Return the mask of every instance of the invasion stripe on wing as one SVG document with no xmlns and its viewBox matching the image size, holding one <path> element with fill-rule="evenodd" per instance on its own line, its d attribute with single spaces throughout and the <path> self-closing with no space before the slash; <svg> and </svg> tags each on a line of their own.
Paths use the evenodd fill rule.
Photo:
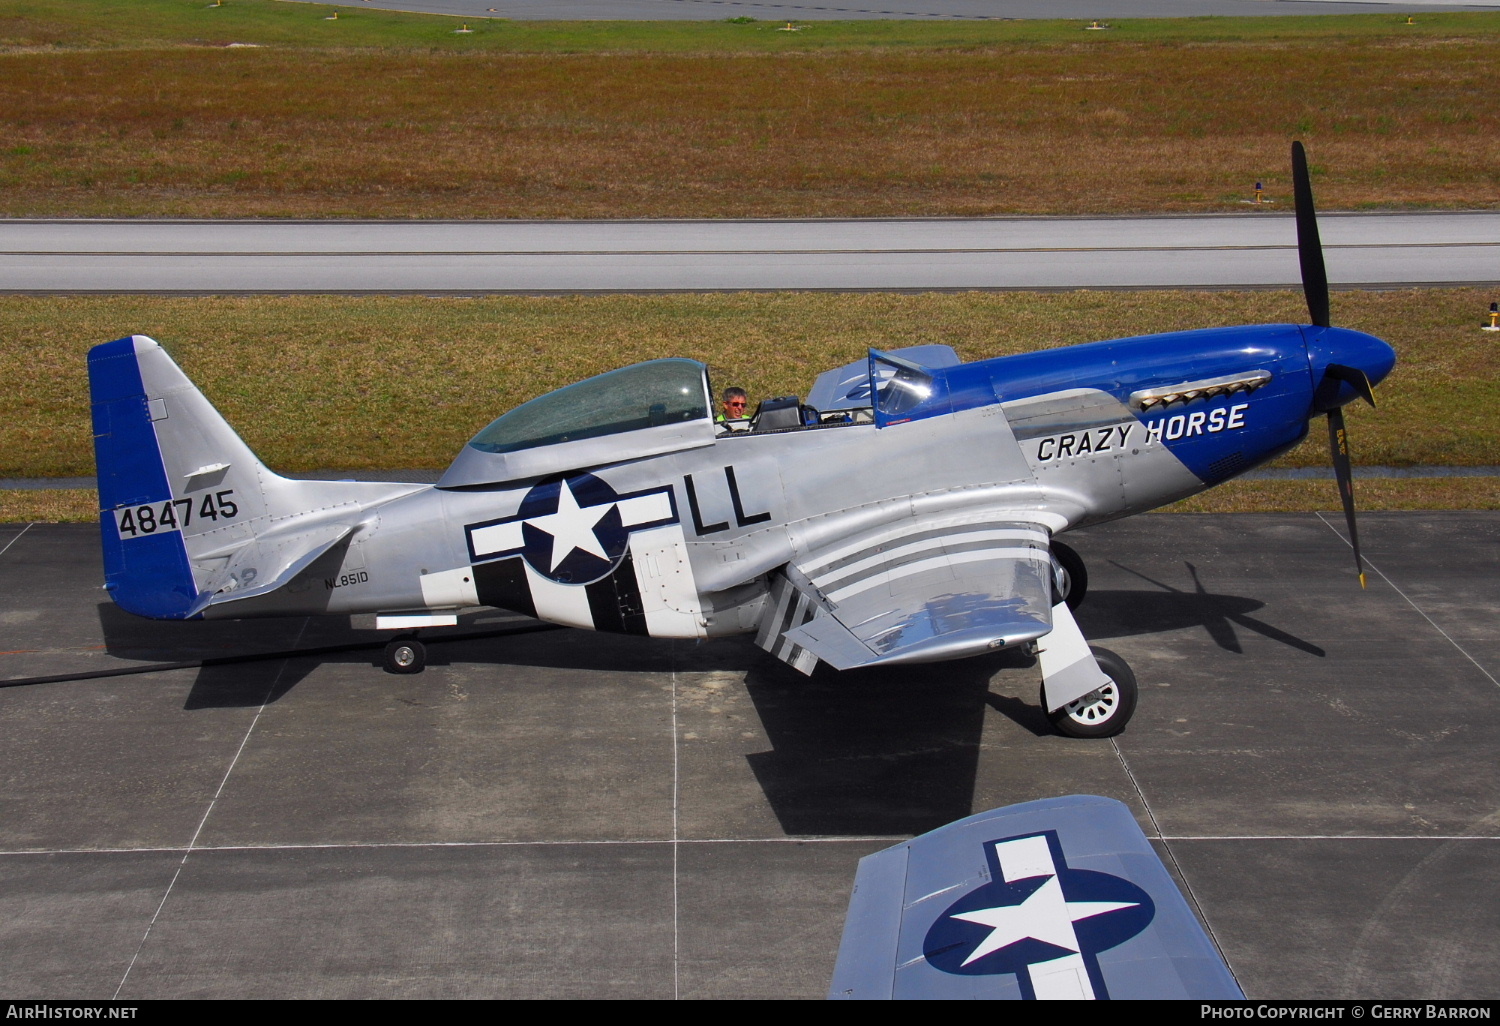
<svg viewBox="0 0 1500 1026">
<path fill-rule="evenodd" d="M 929 570 L 943 567 L 1002 559 L 1011 559 L 1041 563 L 1050 566 L 1050 557 L 1046 551 L 1030 548 L 997 549 L 985 547 L 971 552 L 943 553 L 924 559 L 894 566 L 887 570 L 873 572 L 864 579 L 844 585 L 834 591 L 825 592 L 827 598 L 834 603 L 869 590 L 877 585 L 886 584 Z"/>
</svg>

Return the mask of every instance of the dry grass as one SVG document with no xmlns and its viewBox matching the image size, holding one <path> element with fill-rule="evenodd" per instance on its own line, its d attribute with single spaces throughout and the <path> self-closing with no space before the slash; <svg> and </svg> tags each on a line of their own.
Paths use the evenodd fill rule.
<svg viewBox="0 0 1500 1026">
<path fill-rule="evenodd" d="M 70 523 L 93 522 L 98 516 L 97 492 L 92 489 L 57 489 L 53 490 L 0 490 L 0 523 Z"/>
<path fill-rule="evenodd" d="M 499 413 L 548 390 L 614 367 L 661 356 L 690 356 L 710 363 L 717 384 L 741 383 L 755 395 L 805 394 L 818 372 L 861 357 L 868 346 L 888 349 L 929 342 L 952 344 L 965 360 L 1161 330 L 1306 319 L 1300 295 L 1286 292 L 1076 292 L 895 295 L 741 294 L 643 296 L 434 298 L 412 297 L 86 298 L 0 297 L 0 379 L 9 382 L 6 416 L 0 419 L 0 477 L 88 475 L 93 471 L 84 357 L 93 344 L 139 331 L 159 339 L 267 463 L 280 470 L 442 468 L 472 434 Z M 1462 289 L 1333 294 L 1333 322 L 1375 333 L 1395 344 L 1401 362 L 1380 393 L 1381 409 L 1349 408 L 1355 461 L 1367 465 L 1500 465 L 1500 368 L 1493 335 L 1477 330 L 1490 294 Z M 1282 465 L 1326 465 L 1326 443 L 1317 431 L 1313 440 L 1281 460 Z"/>
<path fill-rule="evenodd" d="M 958 215 L 1238 209 L 1256 179 L 1284 198 L 1290 138 L 1308 141 L 1322 207 L 1493 206 L 1500 200 L 1500 66 L 1491 34 L 1451 38 L 1288 38 L 1271 43 L 1211 42 L 1182 46 L 1122 38 L 1104 46 L 1084 43 L 758 55 L 521 54 L 201 48 L 0 54 L 0 216 L 672 217 Z"/>
</svg>

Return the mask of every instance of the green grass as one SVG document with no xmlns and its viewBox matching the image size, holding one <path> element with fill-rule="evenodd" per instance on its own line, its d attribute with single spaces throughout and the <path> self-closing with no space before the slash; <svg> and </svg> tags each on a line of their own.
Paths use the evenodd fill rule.
<svg viewBox="0 0 1500 1026">
<path fill-rule="evenodd" d="M 866 349 L 946 342 L 967 360 L 1153 331 L 1306 319 L 1301 296 L 1290 292 L 1081 292 L 1062 293 L 864 294 L 737 294 L 622 296 L 438 298 L 410 297 L 175 298 L 129 297 L 0 297 L 0 378 L 10 383 L 6 417 L 0 420 L 0 477 L 89 475 L 93 472 L 84 356 L 91 345 L 135 332 L 160 340 L 253 448 L 277 470 L 440 468 L 490 419 L 528 399 L 587 376 L 640 360 L 686 355 L 709 363 L 716 385 L 741 384 L 755 396 L 806 394 L 817 373 L 861 357 Z M 1490 293 L 1461 289 L 1333 294 L 1333 322 L 1383 336 L 1397 348 L 1400 363 L 1380 392 L 1380 410 L 1352 406 L 1348 414 L 1355 461 L 1371 465 L 1500 465 L 1500 368 L 1493 335 L 1478 330 Z M 1283 459 L 1281 465 L 1326 466 L 1326 440 L 1316 437 Z"/>
<path fill-rule="evenodd" d="M 355 7 L 254 0 L 228 0 L 217 8 L 207 0 L 9 0 L 0 11 L 0 48 L 96 49 L 251 43 L 276 47 L 409 49 L 502 53 L 773 53 L 841 50 L 966 49 L 1016 45 L 1072 45 L 1102 48 L 1121 41 L 1172 44 L 1212 42 L 1268 42 L 1435 38 L 1500 31 L 1500 12 L 1423 13 L 1407 26 L 1404 15 L 1384 14 L 1285 17 L 1153 19 L 1109 21 L 1109 32 L 1083 32 L 1084 20 L 1028 21 L 800 21 L 792 33 L 779 21 L 547 22 L 412 14 Z M 471 33 L 454 33 L 464 23 Z"/>
</svg>

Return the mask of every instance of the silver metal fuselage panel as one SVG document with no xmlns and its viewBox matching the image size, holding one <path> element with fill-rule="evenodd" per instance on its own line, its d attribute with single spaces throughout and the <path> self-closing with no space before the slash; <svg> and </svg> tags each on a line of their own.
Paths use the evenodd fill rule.
<svg viewBox="0 0 1500 1026">
<path fill-rule="evenodd" d="M 1055 533 L 1161 504 L 1204 487 L 1163 445 L 1147 443 L 1144 428 L 1128 408 L 1106 394 L 1072 390 L 1021 402 L 995 404 L 882 428 L 867 423 L 816 427 L 772 433 L 729 433 L 706 445 L 595 467 L 564 479 L 595 478 L 624 503 L 654 503 L 669 522 L 629 532 L 629 561 L 643 593 L 657 587 L 660 608 L 643 633 L 687 638 L 753 631 L 766 595 L 765 575 L 843 538 L 925 516 L 972 510 L 1003 510 L 1026 516 Z M 422 489 L 396 498 L 368 514 L 350 539 L 327 553 L 278 594 L 208 608 L 206 617 L 446 609 L 489 604 L 482 585 L 500 563 L 532 592 L 533 606 L 520 611 L 572 625 L 607 629 L 583 595 L 585 583 L 552 581 L 559 555 L 536 551 L 537 525 L 556 515 L 556 501 L 528 521 L 522 507 L 558 484 L 555 475 L 492 486 Z M 1038 447 L 1063 430 L 1092 433 L 1101 441 L 1082 457 L 1052 458 Z M 476 549 L 474 539 L 508 538 L 518 544 L 509 556 Z"/>
</svg>

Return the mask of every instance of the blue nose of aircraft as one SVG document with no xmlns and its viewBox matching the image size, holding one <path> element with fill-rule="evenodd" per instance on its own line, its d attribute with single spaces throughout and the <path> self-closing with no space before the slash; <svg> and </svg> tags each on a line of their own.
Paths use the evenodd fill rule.
<svg viewBox="0 0 1500 1026">
<path fill-rule="evenodd" d="M 1340 328 L 1303 327 L 1312 381 L 1315 392 L 1314 408 L 1321 413 L 1342 406 L 1361 396 L 1359 390 L 1348 381 L 1330 377 L 1325 373 L 1331 364 L 1362 370 L 1372 385 L 1380 383 L 1392 370 L 1396 359 L 1394 348 L 1380 338 L 1355 330 Z"/>
</svg>

